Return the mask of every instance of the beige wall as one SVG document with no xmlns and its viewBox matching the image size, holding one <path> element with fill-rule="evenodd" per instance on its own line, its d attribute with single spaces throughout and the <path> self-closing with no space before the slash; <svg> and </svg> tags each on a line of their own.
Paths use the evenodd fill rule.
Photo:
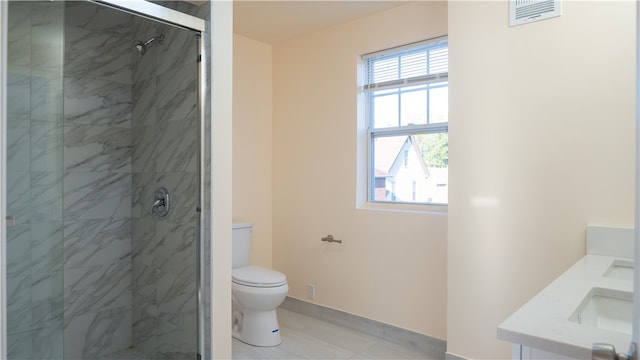
<svg viewBox="0 0 640 360">
<path fill-rule="evenodd" d="M 210 234 L 211 238 L 210 259 L 211 257 L 211 300 L 210 309 L 212 325 L 211 333 L 212 359 L 231 359 L 231 215 L 230 211 L 232 204 L 231 194 L 232 182 L 232 157 L 231 153 L 232 121 L 232 71 L 233 29 L 232 22 L 233 7 L 231 1 L 214 1 L 211 5 L 211 55 L 213 60 L 210 65 L 212 82 L 211 97 L 211 107 L 212 125 L 210 131 L 212 141 L 211 148 L 212 172 L 210 201 L 212 214 Z"/>
<path fill-rule="evenodd" d="M 417 2 L 274 45 L 273 54 L 274 115 L 273 120 L 273 266 L 287 275 L 291 296 L 306 300 L 306 285 L 312 282 L 316 287 L 317 303 L 442 339 L 446 338 L 446 215 L 356 209 L 357 66 L 361 54 L 443 35 L 447 33 L 447 6 L 445 2 Z M 341 245 L 321 243 L 320 238 L 329 234 L 344 241 Z"/>
<path fill-rule="evenodd" d="M 254 227 L 252 235 L 251 252 L 251 264 L 272 267 L 272 100 L 272 53 L 271 46 L 239 35 L 234 35 L 233 44 L 234 69 L 233 74 L 233 222 L 252 222 Z"/>
<path fill-rule="evenodd" d="M 523 26 L 508 28 L 508 2 L 454 2 L 449 3 L 450 74 L 450 196 L 448 235 L 448 305 L 447 336 L 449 352 L 469 358 L 510 358 L 510 344 L 496 340 L 496 326 L 585 253 L 585 226 L 591 224 L 633 226 L 634 172 L 635 50 L 635 2 L 586 2 L 564 1 L 562 17 Z"/>
</svg>

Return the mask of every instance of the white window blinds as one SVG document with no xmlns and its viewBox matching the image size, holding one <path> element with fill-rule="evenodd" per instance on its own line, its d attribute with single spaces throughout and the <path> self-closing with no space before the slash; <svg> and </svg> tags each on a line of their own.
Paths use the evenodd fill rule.
<svg viewBox="0 0 640 360">
<path fill-rule="evenodd" d="M 426 41 L 420 44 L 413 44 L 403 52 L 401 47 L 367 55 L 362 58 L 366 61 L 367 73 L 366 83 L 364 87 L 364 91 L 375 90 L 380 90 L 446 81 L 448 77 L 448 40 L 442 38 Z"/>
</svg>

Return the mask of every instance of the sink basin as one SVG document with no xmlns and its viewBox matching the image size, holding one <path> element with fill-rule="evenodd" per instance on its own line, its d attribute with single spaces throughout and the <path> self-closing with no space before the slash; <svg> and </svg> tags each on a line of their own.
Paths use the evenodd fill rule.
<svg viewBox="0 0 640 360">
<path fill-rule="evenodd" d="M 620 279 L 626 280 L 633 281 L 633 270 L 634 270 L 632 261 L 619 260 L 615 260 L 607 270 L 604 274 L 605 277 Z"/>
<path fill-rule="evenodd" d="M 576 309 L 569 319 L 570 321 L 587 326 L 593 326 L 601 329 L 629 334 L 633 331 L 631 322 L 632 316 L 632 292 L 627 292 L 601 288 L 592 288 L 591 290 Z"/>
</svg>

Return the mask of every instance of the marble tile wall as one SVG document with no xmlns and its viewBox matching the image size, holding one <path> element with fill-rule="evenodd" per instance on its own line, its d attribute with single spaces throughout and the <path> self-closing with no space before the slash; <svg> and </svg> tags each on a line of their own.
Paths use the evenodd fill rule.
<svg viewBox="0 0 640 360">
<path fill-rule="evenodd" d="M 62 81 L 63 7 L 60 2 L 9 2 L 8 63 L 8 120 L 7 183 L 8 189 L 7 214 L 15 217 L 16 225 L 7 229 L 7 322 L 8 357 L 16 359 L 35 358 L 62 358 L 63 305 L 62 298 L 62 180 L 62 153 L 61 140 L 62 118 Z"/>
<path fill-rule="evenodd" d="M 9 358 L 90 359 L 135 345 L 156 359 L 194 358 L 196 348 L 196 173 L 197 129 L 196 106 L 196 41 L 193 33 L 120 13 L 85 2 L 10 2 L 9 41 L 8 211 L 18 222 L 8 230 L 8 320 Z M 160 185 L 172 192 L 173 208 L 168 217 L 160 219 L 149 214 L 151 194 Z M 133 35 L 142 40 L 164 32 L 165 44 L 151 48 L 144 57 L 132 50 Z"/>
<path fill-rule="evenodd" d="M 154 359 L 177 359 L 194 358 L 197 350 L 196 275 L 196 214 L 197 119 L 196 108 L 197 44 L 195 35 L 188 31 L 136 18 L 133 22 L 134 39 L 143 41 L 164 33 L 164 44 L 153 44 L 144 55 L 136 53 L 133 60 L 133 173 L 132 218 L 133 322 L 133 343 L 137 350 Z M 161 185 L 171 193 L 172 208 L 168 216 L 161 218 L 151 214 L 152 194 Z"/>
<path fill-rule="evenodd" d="M 65 24 L 63 138 L 63 253 L 62 266 L 64 278 L 64 359 L 90 359 L 128 348 L 132 342 L 131 194 L 132 178 L 132 70 L 133 40 L 131 30 L 132 16 L 87 2 L 66 2 Z"/>
</svg>

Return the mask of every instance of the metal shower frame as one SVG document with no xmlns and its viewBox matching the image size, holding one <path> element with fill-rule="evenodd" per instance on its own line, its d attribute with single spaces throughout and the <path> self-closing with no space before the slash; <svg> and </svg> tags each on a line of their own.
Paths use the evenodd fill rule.
<svg viewBox="0 0 640 360">
<path fill-rule="evenodd" d="M 205 108 L 206 100 L 205 96 L 206 90 L 205 72 L 208 67 L 205 43 L 202 38 L 206 28 L 205 20 L 168 8 L 147 1 L 139 0 L 135 1 L 127 0 L 89 0 L 89 1 L 158 22 L 196 32 L 198 39 L 198 74 L 197 78 L 198 100 L 197 109 L 198 119 L 197 140 L 199 144 L 197 156 L 198 165 L 197 170 L 197 191 L 199 202 L 197 206 L 197 225 L 198 231 L 196 241 L 196 252 L 197 266 L 196 275 L 197 297 L 197 329 L 198 359 L 201 359 L 202 354 L 206 354 L 205 323 L 204 315 L 205 299 L 202 283 L 206 274 L 205 267 L 206 259 L 205 242 L 202 237 L 208 234 L 205 228 L 206 224 L 203 220 L 203 212 L 205 201 L 205 187 L 206 179 L 203 171 L 206 167 L 206 161 L 205 150 L 206 146 L 205 131 L 206 127 Z"/>
</svg>

